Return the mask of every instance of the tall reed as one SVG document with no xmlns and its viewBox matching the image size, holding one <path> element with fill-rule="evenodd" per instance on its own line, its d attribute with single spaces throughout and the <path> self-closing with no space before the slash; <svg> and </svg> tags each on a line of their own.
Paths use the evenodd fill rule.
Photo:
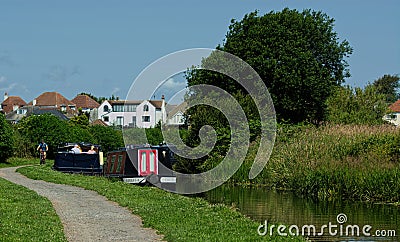
<svg viewBox="0 0 400 242">
<path fill-rule="evenodd" d="M 301 195 L 322 199 L 342 198 L 356 200 L 368 200 L 390 202 L 400 202 L 400 130 L 390 125 L 332 125 L 328 124 L 320 127 L 310 126 L 286 126 L 278 128 L 275 146 L 269 161 L 261 174 L 253 180 L 248 180 L 248 173 L 258 148 L 258 142 L 254 142 L 251 146 L 244 164 L 230 181 L 237 183 L 256 185 L 265 185 L 281 189 L 291 189 Z"/>
</svg>

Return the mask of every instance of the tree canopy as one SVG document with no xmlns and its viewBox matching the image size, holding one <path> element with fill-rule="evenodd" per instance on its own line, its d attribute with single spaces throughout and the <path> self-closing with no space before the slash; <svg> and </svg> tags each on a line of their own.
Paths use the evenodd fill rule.
<svg viewBox="0 0 400 242">
<path fill-rule="evenodd" d="M 334 30 L 334 20 L 321 12 L 306 10 L 302 12 L 286 8 L 279 12 L 271 12 L 259 17 L 257 11 L 248 14 L 240 21 L 232 20 L 226 38 L 225 43 L 217 48 L 235 55 L 241 58 L 253 67 L 264 81 L 271 95 L 277 115 L 279 120 L 287 120 L 293 122 L 310 121 L 314 122 L 323 120 L 325 111 L 325 102 L 335 88 L 341 85 L 346 77 L 350 76 L 346 59 L 353 51 L 346 39 L 340 42 L 337 34 Z M 213 73 L 208 76 L 200 71 L 189 74 L 188 82 L 189 86 L 199 84 L 209 84 L 218 86 L 231 93 L 236 93 L 244 90 L 239 84 L 229 78 Z"/>
<path fill-rule="evenodd" d="M 400 86 L 399 82 L 400 78 L 398 75 L 389 75 L 387 74 L 383 76 L 374 81 L 373 84 L 375 86 L 377 93 L 385 95 L 386 101 L 386 102 L 391 103 L 395 102 L 399 97 L 398 93 L 398 89 Z"/>
</svg>

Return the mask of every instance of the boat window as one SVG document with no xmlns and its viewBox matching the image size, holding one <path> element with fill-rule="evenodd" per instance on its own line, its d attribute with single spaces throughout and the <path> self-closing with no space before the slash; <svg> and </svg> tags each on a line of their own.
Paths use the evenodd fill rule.
<svg viewBox="0 0 400 242">
<path fill-rule="evenodd" d="M 141 165 L 142 163 L 141 168 L 142 172 L 146 172 L 147 169 L 146 164 L 146 152 L 142 152 L 141 155 Z"/>
<path fill-rule="evenodd" d="M 154 160 L 155 155 L 154 155 L 153 151 L 151 151 L 149 152 L 150 156 L 150 160 L 149 158 L 150 162 L 150 172 L 155 172 L 155 158 Z"/>
<path fill-rule="evenodd" d="M 116 155 L 113 155 L 111 159 L 111 163 L 109 172 L 112 173 L 114 168 L 114 164 L 116 159 Z"/>
<path fill-rule="evenodd" d="M 119 174 L 121 170 L 122 161 L 123 159 L 123 155 L 121 155 L 123 154 L 119 155 L 118 160 L 117 170 L 116 170 Z"/>
</svg>

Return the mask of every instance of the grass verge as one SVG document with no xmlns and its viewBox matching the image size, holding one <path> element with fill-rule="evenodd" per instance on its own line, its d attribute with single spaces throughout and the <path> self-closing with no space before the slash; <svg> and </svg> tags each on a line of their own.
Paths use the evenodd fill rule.
<svg viewBox="0 0 400 242">
<path fill-rule="evenodd" d="M 35 166 L 19 168 L 18 171 L 30 178 L 43 180 L 55 183 L 66 184 L 82 187 L 89 190 L 93 190 L 104 196 L 108 199 L 128 208 L 135 214 L 139 215 L 143 220 L 144 226 L 156 229 L 159 233 L 164 235 L 164 239 L 168 241 L 277 241 L 286 241 L 289 239 L 296 241 L 302 241 L 302 238 L 296 238 L 280 237 L 276 236 L 272 237 L 258 235 L 257 230 L 259 223 L 253 221 L 234 210 L 223 205 L 211 205 L 201 198 L 192 198 L 170 193 L 153 187 L 140 187 L 118 181 L 114 182 L 102 177 L 87 176 L 66 174 L 51 170 L 49 165 L 45 166 Z"/>
<path fill-rule="evenodd" d="M 67 241 L 63 232 L 63 227 L 49 200 L 40 196 L 36 193 L 22 186 L 10 182 L 0 177 L 0 241 Z"/>
<path fill-rule="evenodd" d="M 0 161 L 0 168 L 13 167 L 25 165 L 28 165 L 39 164 L 39 162 L 40 162 L 38 158 L 37 159 L 31 158 L 10 158 L 8 160 L 4 162 Z"/>
</svg>

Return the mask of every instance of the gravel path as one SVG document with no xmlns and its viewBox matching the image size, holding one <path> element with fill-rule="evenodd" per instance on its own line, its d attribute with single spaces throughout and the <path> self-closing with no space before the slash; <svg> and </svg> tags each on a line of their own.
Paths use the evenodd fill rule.
<svg viewBox="0 0 400 242">
<path fill-rule="evenodd" d="M 140 217 L 134 215 L 128 210 L 113 202 L 109 201 L 95 192 L 72 186 L 49 183 L 44 181 L 32 180 L 16 172 L 16 167 L 4 168 L 0 169 L 0 176 L 12 182 L 26 187 L 37 192 L 40 195 L 47 198 L 51 201 L 56 212 L 62 221 L 66 238 L 70 241 L 161 241 L 162 237 L 156 234 L 154 230 L 142 227 L 142 222 Z"/>
</svg>

